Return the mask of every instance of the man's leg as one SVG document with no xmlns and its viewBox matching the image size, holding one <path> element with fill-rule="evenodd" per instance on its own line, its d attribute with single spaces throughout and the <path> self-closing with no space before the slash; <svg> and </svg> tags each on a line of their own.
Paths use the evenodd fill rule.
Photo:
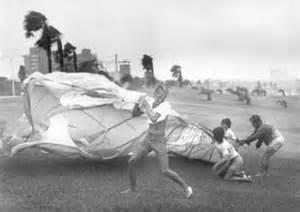
<svg viewBox="0 0 300 212">
<path fill-rule="evenodd" d="M 271 142 L 275 144 L 270 144 L 272 145 L 268 146 L 265 152 L 262 157 L 261 168 L 261 175 L 264 176 L 268 176 L 269 172 L 270 164 L 270 157 L 273 155 L 282 147 L 283 143 L 284 142 L 278 141 L 275 138 L 275 140 Z"/>
<path fill-rule="evenodd" d="M 152 147 L 155 152 L 158 159 L 160 165 L 161 173 L 165 176 L 169 178 L 179 185 L 183 188 L 186 194 L 186 197 L 189 198 L 192 194 L 192 188 L 185 182 L 181 176 L 174 171 L 169 168 L 169 164 L 167 147 L 165 143 L 161 142 L 154 145 L 152 145 Z"/>
</svg>

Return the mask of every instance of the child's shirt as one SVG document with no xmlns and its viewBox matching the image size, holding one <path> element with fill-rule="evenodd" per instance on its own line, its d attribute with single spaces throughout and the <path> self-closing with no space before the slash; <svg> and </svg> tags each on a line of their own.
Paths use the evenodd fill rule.
<svg viewBox="0 0 300 212">
<path fill-rule="evenodd" d="M 223 142 L 220 144 L 216 142 L 215 143 L 216 148 L 219 153 L 220 154 L 222 158 L 227 157 L 230 159 L 232 159 L 238 156 L 239 154 L 233 146 L 233 145 L 228 142 L 227 140 L 223 139 Z"/>
<path fill-rule="evenodd" d="M 230 138 L 228 139 L 236 140 L 236 137 L 233 131 L 229 128 L 229 130 L 228 128 L 225 132 L 225 138 Z"/>
</svg>

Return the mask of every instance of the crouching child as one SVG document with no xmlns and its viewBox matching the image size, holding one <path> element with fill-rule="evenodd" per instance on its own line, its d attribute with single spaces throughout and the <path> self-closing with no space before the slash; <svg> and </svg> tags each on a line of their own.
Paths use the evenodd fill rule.
<svg viewBox="0 0 300 212">
<path fill-rule="evenodd" d="M 224 137 L 225 136 L 225 132 L 223 128 L 222 127 L 218 127 L 213 130 L 213 138 L 216 149 L 219 154 L 221 159 L 215 164 L 214 163 L 213 169 L 212 167 L 213 172 L 222 177 L 226 180 L 233 181 L 246 182 L 251 183 L 252 181 L 250 176 L 248 176 L 241 170 L 243 165 L 243 159 L 233 146 L 233 145 L 228 142 Z"/>
</svg>

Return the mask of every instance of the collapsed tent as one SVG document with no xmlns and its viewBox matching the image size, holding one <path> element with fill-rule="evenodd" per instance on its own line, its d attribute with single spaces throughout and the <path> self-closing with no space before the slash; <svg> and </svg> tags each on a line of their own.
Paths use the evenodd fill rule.
<svg viewBox="0 0 300 212">
<path fill-rule="evenodd" d="M 56 154 L 66 157 L 83 157 L 93 159 L 106 160 L 128 155 L 137 144 L 142 140 L 146 133 L 147 127 L 146 116 L 132 117 L 131 111 L 138 100 L 144 93 L 133 91 L 129 91 L 118 86 L 101 75 L 85 73 L 66 73 L 56 72 L 48 74 L 35 73 L 28 77 L 24 82 L 25 91 L 24 96 L 24 106 L 25 114 L 20 119 L 15 132 L 10 138 L 8 142 L 8 154 L 12 156 L 24 149 L 33 148 L 37 148 L 44 152 Z M 211 139 L 204 129 L 195 124 L 181 118 L 179 114 L 174 111 L 168 117 L 167 128 L 167 144 L 169 152 L 174 154 L 193 159 L 199 159 L 212 162 L 218 160 L 218 155 L 214 151 L 214 147 Z M 152 99 L 147 96 L 146 100 Z"/>
</svg>

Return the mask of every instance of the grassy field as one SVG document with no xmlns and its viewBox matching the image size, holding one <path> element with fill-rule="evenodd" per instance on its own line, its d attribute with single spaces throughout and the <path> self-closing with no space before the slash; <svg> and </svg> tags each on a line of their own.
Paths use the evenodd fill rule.
<svg viewBox="0 0 300 212">
<path fill-rule="evenodd" d="M 73 160 L 68 160 L 49 155 L 44 155 L 34 150 L 27 150 L 13 158 L 0 157 L 0 211 L 156 211 L 278 211 L 300 211 L 300 113 L 299 109 L 300 99 L 296 97 L 288 98 L 289 108 L 284 109 L 275 104 L 276 97 L 254 97 L 251 105 L 249 106 L 237 101 L 235 97 L 227 95 L 213 95 L 213 101 L 207 102 L 204 96 L 200 96 L 193 90 L 182 90 L 176 89 L 170 91 L 169 100 L 176 110 L 190 118 L 212 128 L 219 125 L 222 118 L 229 117 L 233 120 L 233 129 L 240 138 L 249 134 L 252 130 L 248 121 L 249 116 L 254 113 L 260 114 L 267 122 L 273 124 L 280 129 L 286 139 L 286 144 L 278 154 L 272 160 L 271 176 L 267 180 L 257 179 L 252 185 L 226 182 L 221 179 L 212 175 L 210 165 L 200 161 L 175 158 L 170 158 L 170 166 L 181 174 L 194 189 L 194 195 L 190 200 L 186 200 L 180 188 L 160 175 L 155 157 L 148 157 L 139 164 L 139 191 L 132 195 L 119 193 L 128 187 L 127 168 L 127 160 L 120 159 L 103 163 L 81 159 Z M 10 130 L 22 112 L 22 102 L 18 100 L 0 100 L 0 120 L 6 120 Z M 258 168 L 259 157 L 263 150 L 256 151 L 253 147 L 242 147 L 241 153 L 245 160 L 245 168 L 250 174 L 254 174 Z"/>
</svg>

